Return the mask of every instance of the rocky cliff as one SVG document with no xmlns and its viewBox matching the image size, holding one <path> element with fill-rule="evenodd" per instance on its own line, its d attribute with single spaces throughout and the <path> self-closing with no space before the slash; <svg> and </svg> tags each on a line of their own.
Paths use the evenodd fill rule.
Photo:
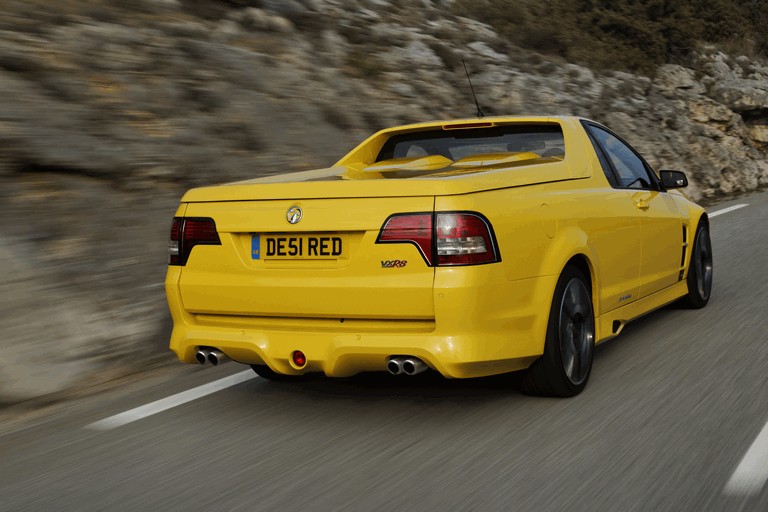
<svg viewBox="0 0 768 512">
<path fill-rule="evenodd" d="M 768 185 L 768 67 L 743 57 L 728 56 L 713 46 L 701 46 L 686 63 L 660 66 L 652 77 L 593 70 L 511 46 L 487 24 L 455 14 L 451 1 L 325 0 L 202 1 L 144 0 L 134 2 L 5 0 L 0 7 L 0 215 L 0 262 L 4 271 L 0 279 L 0 402 L 10 403 L 53 396 L 121 372 L 171 360 L 166 350 L 169 322 L 163 294 L 167 231 L 181 193 L 191 186 L 328 165 L 370 132 L 389 125 L 428 119 L 472 116 L 474 108 L 460 61 L 465 58 L 483 109 L 489 114 L 551 113 L 584 115 L 614 128 L 644 153 L 655 167 L 685 170 L 691 179 L 690 195 L 708 202 Z"/>
</svg>

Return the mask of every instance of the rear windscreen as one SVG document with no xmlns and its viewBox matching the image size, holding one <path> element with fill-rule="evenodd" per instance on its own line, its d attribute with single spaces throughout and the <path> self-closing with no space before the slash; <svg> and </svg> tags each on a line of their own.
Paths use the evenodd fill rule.
<svg viewBox="0 0 768 512">
<path fill-rule="evenodd" d="M 440 155 L 454 161 L 471 156 L 485 154 L 528 152 L 535 153 L 542 157 L 563 157 L 565 153 L 563 136 L 561 126 L 554 124 L 517 124 L 497 126 L 488 128 L 477 128 L 450 130 L 436 129 L 393 136 L 387 140 L 377 157 L 376 162 L 390 159 Z"/>
</svg>

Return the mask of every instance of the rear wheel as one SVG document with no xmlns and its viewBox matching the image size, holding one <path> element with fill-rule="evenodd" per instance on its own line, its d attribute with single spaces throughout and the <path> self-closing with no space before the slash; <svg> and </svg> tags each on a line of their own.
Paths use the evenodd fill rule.
<svg viewBox="0 0 768 512">
<path fill-rule="evenodd" d="M 586 277 L 577 268 L 569 266 L 565 268 L 557 283 L 551 307 L 543 355 L 529 369 L 523 380 L 523 389 L 529 394 L 564 397 L 574 396 L 582 391 L 585 387 L 591 371 L 594 349 L 595 325 L 590 288 Z"/>
<path fill-rule="evenodd" d="M 707 304 L 711 294 L 711 290 L 713 279 L 713 262 L 711 242 L 708 224 L 703 219 L 697 229 L 694 241 L 688 273 L 687 279 L 688 293 L 682 300 L 683 304 L 692 308 L 702 308 Z"/>
</svg>

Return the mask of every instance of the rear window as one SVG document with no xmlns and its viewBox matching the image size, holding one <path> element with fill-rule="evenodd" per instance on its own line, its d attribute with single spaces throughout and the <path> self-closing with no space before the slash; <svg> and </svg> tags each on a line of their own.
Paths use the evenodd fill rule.
<svg viewBox="0 0 768 512">
<path fill-rule="evenodd" d="M 527 152 L 535 153 L 542 157 L 564 157 L 564 142 L 561 127 L 555 124 L 516 124 L 491 127 L 450 130 L 439 129 L 392 136 L 383 146 L 376 160 L 377 162 L 396 158 L 406 158 L 439 155 L 454 161 L 471 156 L 487 154 Z"/>
</svg>

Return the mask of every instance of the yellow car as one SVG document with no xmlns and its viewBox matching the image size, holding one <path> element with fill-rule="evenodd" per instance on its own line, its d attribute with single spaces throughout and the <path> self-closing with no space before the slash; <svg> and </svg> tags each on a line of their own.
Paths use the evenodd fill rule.
<svg viewBox="0 0 768 512">
<path fill-rule="evenodd" d="M 688 185 L 683 172 L 661 170 L 658 176 L 635 150 L 605 126 L 577 117 L 498 117 L 415 124 L 382 130 L 367 139 L 330 168 L 274 176 L 187 191 L 172 222 L 166 292 L 174 323 L 170 346 L 183 363 L 217 363 L 228 358 L 251 366 L 260 377 L 290 381 L 312 371 L 339 378 L 370 370 L 411 376 L 431 368 L 448 378 L 468 378 L 525 370 L 524 390 L 538 395 L 573 396 L 585 387 L 591 370 L 594 345 L 618 335 L 627 322 L 679 298 L 698 309 L 708 303 L 712 282 L 712 253 L 706 212 L 675 189 Z"/>
</svg>

